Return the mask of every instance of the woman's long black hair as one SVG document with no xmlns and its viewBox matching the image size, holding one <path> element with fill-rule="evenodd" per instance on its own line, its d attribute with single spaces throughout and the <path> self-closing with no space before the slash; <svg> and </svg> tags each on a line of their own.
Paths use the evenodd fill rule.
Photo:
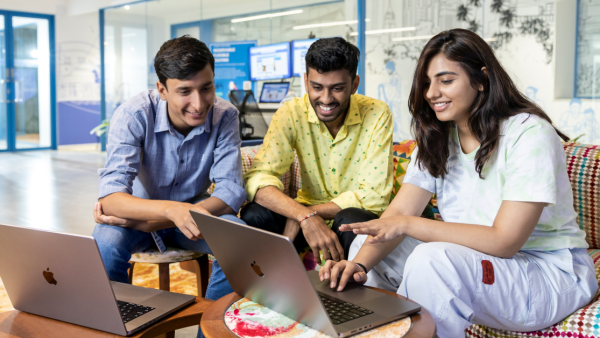
<svg viewBox="0 0 600 338">
<path fill-rule="evenodd" d="M 452 61 L 457 62 L 468 75 L 473 88 L 483 87 L 483 91 L 479 91 L 471 109 L 467 122 L 470 130 L 479 142 L 480 147 L 476 154 L 476 169 L 480 176 L 483 168 L 499 145 L 501 121 L 520 113 L 529 113 L 540 117 L 552 124 L 551 120 L 541 108 L 521 93 L 496 58 L 490 46 L 478 35 L 470 31 L 462 29 L 452 29 L 438 34 L 427 43 L 420 56 L 415 72 L 409 99 L 409 109 L 412 116 L 411 127 L 419 148 L 416 158 L 434 177 L 444 177 L 447 173 L 447 168 L 449 133 L 454 124 L 453 121 L 443 122 L 437 119 L 436 115 L 424 97 L 427 90 L 427 69 L 430 62 L 434 57 L 440 54 Z M 555 128 L 556 132 L 566 142 L 568 137 Z M 487 74 L 481 70 L 486 66 Z"/>
</svg>

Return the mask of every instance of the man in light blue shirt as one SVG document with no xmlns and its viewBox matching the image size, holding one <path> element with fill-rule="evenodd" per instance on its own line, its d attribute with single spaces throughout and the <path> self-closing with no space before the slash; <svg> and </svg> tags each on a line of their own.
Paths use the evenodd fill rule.
<svg viewBox="0 0 600 338">
<path fill-rule="evenodd" d="M 94 211 L 97 226 L 93 232 L 110 279 L 124 283 L 128 282 L 129 259 L 133 253 L 157 246 L 162 250 L 167 246 L 207 253 L 212 253 L 191 217 L 189 209 L 242 223 L 236 215 L 246 198 L 242 175 L 238 113 L 234 106 L 215 95 L 214 76 L 214 58 L 204 43 L 185 35 L 164 43 L 155 57 L 155 68 L 159 79 L 156 90 L 145 91 L 131 98 L 117 109 L 112 117 L 107 145 L 107 159 L 105 167 L 99 170 L 99 200 Z M 218 264 L 215 260 L 205 298 L 215 300 L 233 291 Z M 205 192 L 215 182 L 216 187 L 210 198 Z"/>
</svg>

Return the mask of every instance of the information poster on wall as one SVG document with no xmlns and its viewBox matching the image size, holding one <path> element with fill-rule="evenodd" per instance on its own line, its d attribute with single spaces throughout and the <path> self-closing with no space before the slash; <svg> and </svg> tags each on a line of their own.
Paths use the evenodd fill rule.
<svg viewBox="0 0 600 338">
<path fill-rule="evenodd" d="M 229 100 L 227 95 L 230 90 L 243 89 L 243 81 L 250 81 L 249 70 L 249 48 L 257 44 L 257 40 L 251 40 L 247 41 L 225 42 L 210 43 L 209 47 L 215 59 L 215 81 L 216 95 L 224 99 Z"/>
</svg>

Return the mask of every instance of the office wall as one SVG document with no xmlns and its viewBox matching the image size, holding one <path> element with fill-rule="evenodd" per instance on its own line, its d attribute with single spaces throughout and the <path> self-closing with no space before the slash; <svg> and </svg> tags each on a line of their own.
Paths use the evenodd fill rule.
<svg viewBox="0 0 600 338">
<path fill-rule="evenodd" d="M 557 79 L 555 70 L 574 69 L 574 61 L 555 64 L 555 49 L 559 47 L 563 61 L 568 61 L 565 55 L 574 55 L 574 18 L 561 18 L 561 26 L 556 27 L 556 0 L 517 0 L 476 2 L 470 1 L 436 0 L 368 0 L 367 5 L 367 30 L 401 27 L 415 27 L 414 31 L 400 33 L 368 35 L 366 47 L 367 77 L 366 94 L 386 101 L 392 110 L 395 121 L 395 141 L 411 138 L 408 100 L 414 71 L 419 54 L 428 39 L 397 41 L 392 39 L 413 36 L 430 36 L 451 28 L 468 28 L 488 39 L 498 58 L 523 93 L 547 111 L 556 126 L 572 138 L 582 135 L 579 142 L 600 144 L 600 133 L 597 113 L 600 108 L 600 103 L 595 99 L 571 100 L 573 92 L 557 93 L 560 99 L 555 99 L 555 81 L 571 81 L 572 88 L 573 78 L 566 78 L 572 71 L 563 72 Z M 560 39 L 561 46 L 557 46 L 555 37 L 557 28 L 573 35 Z M 572 14 L 577 2 L 561 0 L 564 13 L 565 8 Z M 501 6 L 495 9 L 494 4 Z"/>
</svg>

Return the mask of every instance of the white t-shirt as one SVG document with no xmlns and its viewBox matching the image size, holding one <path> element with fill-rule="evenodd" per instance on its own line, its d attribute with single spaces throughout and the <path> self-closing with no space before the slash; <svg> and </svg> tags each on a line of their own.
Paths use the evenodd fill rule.
<svg viewBox="0 0 600 338">
<path fill-rule="evenodd" d="M 492 226 L 503 200 L 549 203 L 544 209 L 537 226 L 521 250 L 551 251 L 576 248 L 587 248 L 584 231 L 580 229 L 576 222 L 576 214 L 573 207 L 573 196 L 566 168 L 566 157 L 559 137 L 550 123 L 543 119 L 534 115 L 523 113 L 506 119 L 502 124 L 498 148 L 482 169 L 483 179 L 480 178 L 475 168 L 475 157 L 478 149 L 469 154 L 464 154 L 461 149 L 456 127 L 451 129 L 449 144 L 448 173 L 445 178 L 435 178 L 424 168 L 420 169 L 415 160 L 409 164 L 404 181 L 436 194 L 439 210 L 444 221 Z M 416 149 L 411 158 L 416 159 Z"/>
</svg>

